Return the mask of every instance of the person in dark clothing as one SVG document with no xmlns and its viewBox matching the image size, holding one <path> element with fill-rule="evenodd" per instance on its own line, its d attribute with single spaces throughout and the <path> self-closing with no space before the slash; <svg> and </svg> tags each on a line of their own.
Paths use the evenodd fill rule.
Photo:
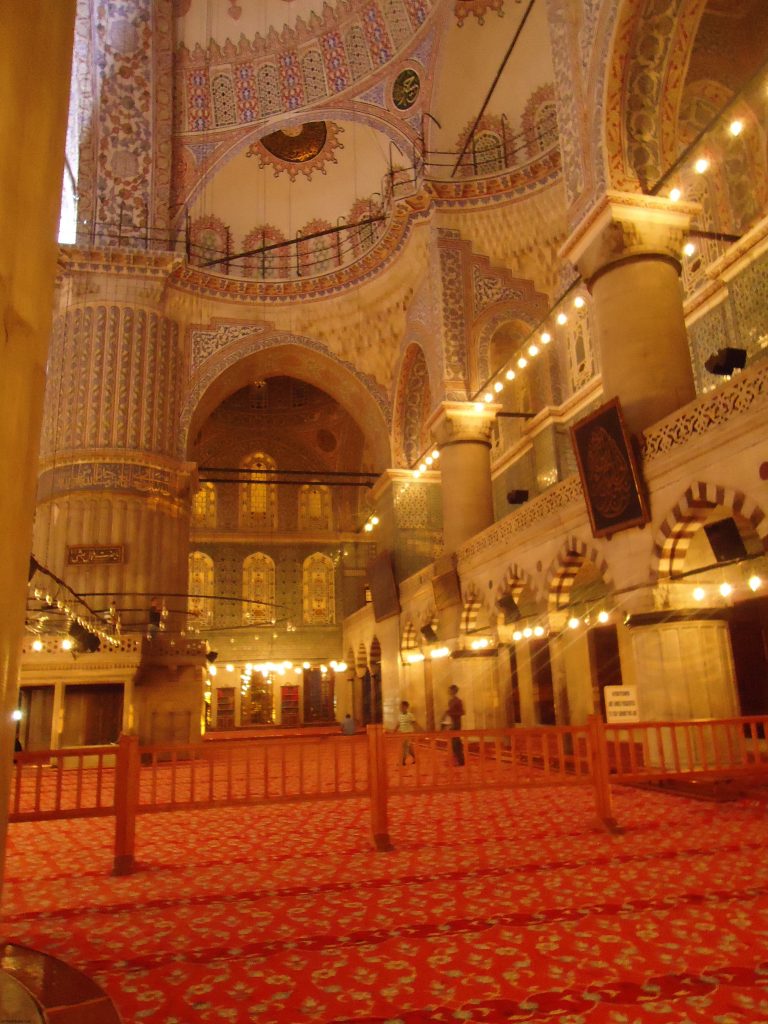
<svg viewBox="0 0 768 1024">
<path fill-rule="evenodd" d="M 451 730 L 460 730 L 462 726 L 462 718 L 465 713 L 463 703 L 458 695 L 458 687 L 454 684 L 449 687 L 449 701 L 444 720 L 450 722 Z M 458 737 L 453 737 L 451 742 L 454 765 L 463 766 L 465 762 L 464 750 L 462 740 Z"/>
</svg>

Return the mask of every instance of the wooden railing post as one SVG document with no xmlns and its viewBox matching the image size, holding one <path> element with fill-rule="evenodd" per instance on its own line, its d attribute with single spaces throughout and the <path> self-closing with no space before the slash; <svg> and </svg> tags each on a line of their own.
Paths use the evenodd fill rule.
<svg viewBox="0 0 768 1024">
<path fill-rule="evenodd" d="M 366 726 L 368 750 L 368 768 L 372 841 L 376 851 L 388 851 L 393 849 L 388 830 L 388 784 L 386 770 L 384 734 L 383 724 Z"/>
<path fill-rule="evenodd" d="M 603 719 L 598 715 L 590 715 L 587 722 L 588 730 L 588 740 L 593 781 L 598 824 L 609 832 L 618 833 L 622 831 L 614 817 L 610 781 L 607 746 Z"/>
<path fill-rule="evenodd" d="M 115 793 L 114 797 L 116 818 L 114 859 L 112 875 L 118 876 L 132 873 L 135 868 L 135 844 L 136 816 L 139 792 L 139 774 L 140 770 L 138 736 L 122 734 L 118 742 L 117 759 L 115 777 Z"/>
</svg>

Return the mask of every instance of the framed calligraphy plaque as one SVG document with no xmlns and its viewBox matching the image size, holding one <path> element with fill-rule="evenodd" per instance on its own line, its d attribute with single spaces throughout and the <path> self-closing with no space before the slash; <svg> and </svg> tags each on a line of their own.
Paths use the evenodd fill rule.
<svg viewBox="0 0 768 1024">
<path fill-rule="evenodd" d="M 89 545 L 67 546 L 67 565 L 121 564 L 124 560 L 124 551 L 122 545 L 109 545 L 103 546 Z"/>
<path fill-rule="evenodd" d="M 608 536 L 625 529 L 645 524 L 650 518 L 629 436 L 622 416 L 619 400 L 614 398 L 572 427 L 571 434 L 594 537 Z"/>
</svg>

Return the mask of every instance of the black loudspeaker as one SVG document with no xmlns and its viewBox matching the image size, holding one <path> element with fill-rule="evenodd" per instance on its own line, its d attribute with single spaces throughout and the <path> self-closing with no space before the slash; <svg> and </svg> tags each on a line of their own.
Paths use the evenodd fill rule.
<svg viewBox="0 0 768 1024">
<path fill-rule="evenodd" d="M 707 371 L 715 375 L 730 376 L 735 369 L 742 369 L 746 366 L 747 353 L 744 348 L 724 347 L 708 357 L 704 364 Z"/>
<path fill-rule="evenodd" d="M 420 631 L 426 643 L 433 643 L 437 641 L 438 637 L 432 625 L 428 624 L 423 626 Z"/>
<path fill-rule="evenodd" d="M 81 653 L 94 653 L 100 650 L 100 640 L 98 636 L 86 629 L 77 622 L 73 620 L 70 624 L 68 631 L 74 642 L 74 649 Z"/>
<path fill-rule="evenodd" d="M 391 552 L 384 551 L 367 565 L 367 572 L 374 612 L 374 617 L 377 622 L 396 614 L 400 613 L 400 604 L 397 584 L 395 578 Z"/>
<path fill-rule="evenodd" d="M 512 505 L 521 504 L 527 501 L 529 497 L 529 491 L 524 489 L 517 489 L 509 492 L 508 491 L 507 498 L 508 503 Z"/>
<path fill-rule="evenodd" d="M 704 526 L 704 530 L 706 534 L 711 548 L 717 562 L 723 562 L 737 560 L 746 557 L 747 553 L 745 546 L 737 525 L 733 518 L 729 517 Z"/>
<path fill-rule="evenodd" d="M 436 607 L 438 611 L 461 604 L 461 595 L 459 577 L 454 567 L 449 570 L 433 577 L 432 582 L 433 594 Z"/>
<path fill-rule="evenodd" d="M 504 614 L 504 625 L 518 621 L 521 617 L 521 613 L 513 597 L 508 593 L 498 599 L 497 604 L 498 609 Z"/>
</svg>

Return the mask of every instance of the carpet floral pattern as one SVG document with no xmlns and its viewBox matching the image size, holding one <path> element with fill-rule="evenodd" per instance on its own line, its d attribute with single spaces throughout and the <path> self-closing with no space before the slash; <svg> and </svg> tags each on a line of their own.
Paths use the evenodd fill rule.
<svg viewBox="0 0 768 1024">
<path fill-rule="evenodd" d="M 627 831 L 616 837 L 591 829 L 591 792 L 563 789 L 401 796 L 390 800 L 393 853 L 375 854 L 368 846 L 368 805 L 365 799 L 145 815 L 138 819 L 140 870 L 130 877 L 110 878 L 113 822 L 107 818 L 11 824 L 2 916 L 5 938 L 58 956 L 93 977 L 113 999 L 124 1021 L 150 1024 L 362 1022 L 366 1024 L 447 1024 L 455 1022 L 551 1022 L 557 1024 L 754 1024 L 768 1021 L 768 819 L 760 798 L 715 805 L 629 789 L 615 791 L 616 813 Z"/>
</svg>

